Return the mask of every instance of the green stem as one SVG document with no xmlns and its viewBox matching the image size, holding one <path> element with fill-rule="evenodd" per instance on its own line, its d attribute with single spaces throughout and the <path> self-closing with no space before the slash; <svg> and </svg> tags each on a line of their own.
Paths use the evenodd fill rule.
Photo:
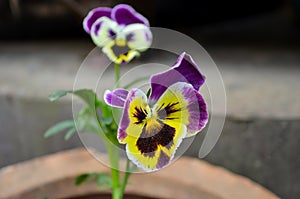
<svg viewBox="0 0 300 199">
<path fill-rule="evenodd" d="M 115 199 L 121 199 L 122 197 L 120 193 L 120 185 L 119 166 L 119 158 L 120 160 L 119 153 L 119 149 L 116 147 L 115 147 L 113 143 L 108 142 L 106 145 L 108 152 L 110 162 L 111 166 L 112 187 L 112 198 Z M 109 132 L 112 133 L 114 132 Z"/>
<path fill-rule="evenodd" d="M 116 88 L 119 88 L 120 86 L 120 81 L 119 83 L 120 79 L 120 64 L 115 63 L 115 68 L 114 66 L 115 72 L 115 84 Z"/>
<path fill-rule="evenodd" d="M 123 195 L 125 191 L 126 186 L 128 182 L 129 176 L 130 178 L 131 172 L 129 170 L 130 162 L 128 158 L 126 161 L 126 169 L 123 180 L 121 187 L 121 194 Z"/>
<path fill-rule="evenodd" d="M 120 189 L 120 182 L 119 169 L 119 165 L 120 157 L 119 148 L 115 146 L 115 144 L 118 145 L 118 141 L 115 142 L 117 143 L 112 143 L 110 142 L 106 143 L 106 145 L 110 161 L 111 167 L 112 187 L 112 199 L 121 199 L 123 198 L 123 194 Z M 120 65 L 115 63 L 115 68 L 114 66 L 115 72 L 115 85 L 118 89 L 120 86 Z M 113 132 L 108 132 L 108 135 L 115 136 L 115 133 Z"/>
<path fill-rule="evenodd" d="M 114 132 L 109 131 L 107 128 L 103 128 L 103 126 L 99 119 L 98 120 L 98 116 L 95 114 L 96 119 L 98 122 L 98 134 L 102 139 L 105 145 L 108 152 L 110 164 L 111 164 L 111 168 L 112 188 L 112 199 L 122 199 L 122 195 L 120 193 L 120 186 L 119 167 L 119 160 L 120 158 L 119 151 L 118 147 L 114 146 L 118 144 L 118 143 L 117 139 L 113 144 L 111 141 L 113 139 L 110 139 L 106 136 L 114 136 Z"/>
</svg>

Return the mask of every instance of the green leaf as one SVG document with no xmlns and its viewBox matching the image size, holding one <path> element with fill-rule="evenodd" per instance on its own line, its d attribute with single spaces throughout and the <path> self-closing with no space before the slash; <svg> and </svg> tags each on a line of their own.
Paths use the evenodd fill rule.
<svg viewBox="0 0 300 199">
<path fill-rule="evenodd" d="M 66 95 L 67 94 L 73 92 L 68 90 L 67 91 L 63 90 L 58 90 L 60 91 L 57 91 L 49 95 L 48 98 L 50 101 L 54 101 Z"/>
<path fill-rule="evenodd" d="M 85 182 L 86 182 L 91 179 L 94 178 L 95 182 L 101 189 L 105 189 L 113 187 L 112 186 L 112 180 L 110 176 L 108 174 L 104 173 L 86 173 L 78 176 L 75 180 L 75 185 L 80 185 Z"/>
<path fill-rule="evenodd" d="M 110 117 L 108 118 L 100 118 L 100 120 L 103 124 L 108 125 L 110 125 L 112 123 L 113 119 L 114 118 Z"/>
<path fill-rule="evenodd" d="M 53 99 L 57 99 L 57 96 L 60 97 L 65 95 L 69 93 L 74 95 L 78 97 L 84 101 L 88 106 L 88 108 L 87 108 L 90 113 L 89 113 L 90 115 L 88 119 L 86 114 L 85 118 L 89 120 L 91 118 L 94 117 L 98 120 L 98 116 L 96 111 L 96 107 L 97 101 L 96 95 L 94 91 L 90 89 L 79 89 L 81 90 L 69 91 L 57 91 L 57 92 L 53 94 Z M 80 121 L 81 117 L 80 119 L 77 121 Z M 85 121 L 87 121 L 86 119 Z M 82 126 L 81 124 L 80 126 Z M 79 129 L 81 129 L 80 127 Z M 80 115 L 79 116 L 80 118 Z"/>
<path fill-rule="evenodd" d="M 111 125 L 113 121 L 112 109 L 111 106 L 107 105 L 106 103 L 99 100 L 98 103 L 99 107 L 101 111 L 101 116 L 100 120 L 103 124 L 107 125 Z"/>
<path fill-rule="evenodd" d="M 67 140 L 69 140 L 72 136 L 72 134 L 73 136 L 76 131 L 76 129 L 74 128 L 73 128 L 69 129 L 69 130 L 65 135 L 64 139 Z"/>
<path fill-rule="evenodd" d="M 87 103 L 90 107 L 95 109 L 96 95 L 93 90 L 89 89 L 82 89 L 74 91 L 68 90 L 63 90 L 57 91 L 48 96 L 48 98 L 50 101 L 54 101 L 70 93 L 71 93 L 79 97 Z"/>
<path fill-rule="evenodd" d="M 104 118 L 108 118 L 112 117 L 112 111 L 111 107 L 104 102 L 103 102 L 99 100 L 99 102 L 98 100 L 99 106 L 101 110 L 102 116 Z"/>
<path fill-rule="evenodd" d="M 100 186 L 105 185 L 109 187 L 113 186 L 112 185 L 112 180 L 110 176 L 108 174 L 104 173 L 97 173 L 96 176 L 96 181 L 95 179 L 96 184 Z"/>
<path fill-rule="evenodd" d="M 95 107 L 96 103 L 96 95 L 93 90 L 89 89 L 83 89 L 74 91 L 73 90 L 73 94 L 79 97 L 84 101 L 85 101 L 90 108 L 95 112 L 96 106 Z"/>
<path fill-rule="evenodd" d="M 95 120 L 88 106 L 84 106 L 76 116 L 76 126 L 80 132 L 84 130 L 88 130 L 94 132 L 96 132 L 97 131 L 93 121 L 95 121 Z"/>
<path fill-rule="evenodd" d="M 93 90 L 89 89 L 80 89 L 82 90 L 77 90 L 72 93 L 77 96 L 83 100 L 88 106 L 91 113 L 91 116 L 95 118 L 96 119 L 98 124 L 101 125 L 99 119 L 98 115 L 96 111 L 96 104 L 98 103 L 96 94 L 95 94 Z M 102 126 L 101 126 L 102 128 L 104 127 Z"/>
<path fill-rule="evenodd" d="M 83 100 L 89 107 L 92 112 L 95 116 L 97 115 L 96 110 L 96 105 L 98 101 L 96 101 L 96 95 L 94 91 L 90 89 L 79 89 L 81 90 L 69 91 L 57 91 L 52 94 L 48 97 L 49 99 L 49 100 L 53 101 L 59 99 L 59 98 L 64 96 L 69 93 L 71 93 L 77 96 Z"/>
<path fill-rule="evenodd" d="M 107 130 L 104 124 L 104 122 L 108 123 L 109 121 L 110 120 L 106 120 L 102 122 L 101 122 L 96 111 L 97 106 L 99 102 L 97 99 L 97 97 L 94 91 L 90 89 L 79 89 L 81 90 L 69 91 L 58 91 L 51 95 L 52 96 L 48 99 L 54 100 L 67 94 L 70 93 L 78 97 L 84 101 L 86 103 L 90 113 L 90 118 L 95 118 L 95 123 L 99 125 L 95 127 L 99 129 L 97 129 L 95 130 L 94 126 L 88 124 L 87 120 L 86 119 L 83 123 L 79 122 L 80 124 L 80 128 L 79 129 L 87 127 L 95 132 L 99 133 L 100 136 L 102 136 L 100 129 L 105 132 Z M 81 115 L 78 115 L 78 118 L 75 120 L 78 121 L 82 120 Z M 87 119 L 87 118 L 88 117 L 84 118 Z"/>
<path fill-rule="evenodd" d="M 82 174 L 77 177 L 76 177 L 75 181 L 75 185 L 78 186 L 85 182 L 89 179 L 90 179 L 91 175 L 92 174 L 86 173 L 84 174 Z"/>
<path fill-rule="evenodd" d="M 151 88 L 149 88 L 146 95 L 147 97 L 148 99 L 151 93 Z"/>
<path fill-rule="evenodd" d="M 44 138 L 47 138 L 56 134 L 68 128 L 75 127 L 75 124 L 73 120 L 66 120 L 68 121 L 64 121 L 57 124 L 48 129 L 44 134 Z"/>
</svg>

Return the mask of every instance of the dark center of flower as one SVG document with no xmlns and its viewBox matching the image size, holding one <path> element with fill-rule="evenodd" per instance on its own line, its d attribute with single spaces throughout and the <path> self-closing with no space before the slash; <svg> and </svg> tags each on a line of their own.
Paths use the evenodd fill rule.
<svg viewBox="0 0 300 199">
<path fill-rule="evenodd" d="M 173 145 L 173 141 L 175 134 L 176 129 L 158 120 L 155 120 L 144 125 L 142 132 L 138 140 L 137 141 L 136 145 L 141 153 L 145 156 L 153 157 L 155 155 L 155 151 L 157 150 L 159 145 L 165 147 L 169 148 Z"/>
<path fill-rule="evenodd" d="M 122 55 L 127 55 L 130 50 L 130 49 L 127 45 L 123 46 L 114 45 L 112 48 L 112 50 L 116 56 L 116 57 L 120 57 Z"/>
</svg>

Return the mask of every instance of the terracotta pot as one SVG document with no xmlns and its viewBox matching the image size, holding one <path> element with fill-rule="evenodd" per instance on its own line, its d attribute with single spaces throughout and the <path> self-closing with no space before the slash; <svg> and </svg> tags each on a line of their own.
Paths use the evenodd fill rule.
<svg viewBox="0 0 300 199">
<path fill-rule="evenodd" d="M 198 159 L 183 157 L 170 166 L 158 172 L 146 174 L 135 174 L 130 177 L 130 183 L 126 190 L 127 198 L 170 198 L 191 199 L 195 198 L 214 199 L 254 199 L 258 198 L 263 199 L 274 199 L 278 197 L 261 186 L 244 177 L 235 174 L 223 168 L 214 166 Z M 34 159 L 29 161 L 6 167 L 0 170 L 0 198 L 11 199 L 15 198 L 22 199 L 39 199 L 44 197 L 53 198 L 71 198 L 75 199 L 84 198 L 109 198 L 108 192 L 98 191 L 96 186 L 92 182 L 76 187 L 74 184 L 75 177 L 82 173 L 91 172 L 109 172 L 109 168 L 102 165 L 96 160 L 84 149 L 75 149 Z"/>
</svg>

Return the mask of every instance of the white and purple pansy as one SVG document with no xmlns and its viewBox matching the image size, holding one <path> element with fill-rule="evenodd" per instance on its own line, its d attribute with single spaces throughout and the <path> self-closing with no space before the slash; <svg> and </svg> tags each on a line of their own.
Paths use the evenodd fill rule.
<svg viewBox="0 0 300 199">
<path fill-rule="evenodd" d="M 152 34 L 149 27 L 149 23 L 147 19 L 140 14 L 135 11 L 131 6 L 123 4 L 119 4 L 113 8 L 101 7 L 91 10 L 85 18 L 83 22 L 83 26 L 85 31 L 90 34 L 93 41 L 97 46 L 101 47 L 103 52 L 108 56 L 110 60 L 117 64 L 126 63 L 130 62 L 131 60 L 150 47 L 152 42 Z"/>
<path fill-rule="evenodd" d="M 198 91 L 205 81 L 205 77 L 201 73 L 190 55 L 182 53 L 172 68 L 162 73 L 154 75 L 150 78 L 151 92 L 149 99 L 142 90 L 135 88 L 128 91 L 124 89 L 117 89 L 113 91 L 106 91 L 104 96 L 105 102 L 111 106 L 123 108 L 123 112 L 118 131 L 118 139 L 121 144 L 126 144 L 126 151 L 129 158 L 132 161 L 138 166 L 146 171 L 154 171 L 162 168 L 168 165 L 173 158 L 177 148 L 181 143 L 183 138 L 195 135 L 204 128 L 208 120 L 208 113 L 205 101 Z"/>
</svg>

